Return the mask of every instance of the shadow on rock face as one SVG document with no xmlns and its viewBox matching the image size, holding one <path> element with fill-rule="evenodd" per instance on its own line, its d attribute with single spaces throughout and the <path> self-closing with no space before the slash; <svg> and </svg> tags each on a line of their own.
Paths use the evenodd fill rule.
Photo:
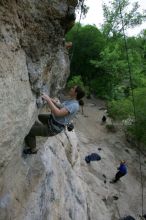
<svg viewBox="0 0 146 220">
<path fill-rule="evenodd" d="M 131 216 L 126 216 L 128 217 L 121 218 L 118 220 L 137 220 Z"/>
</svg>

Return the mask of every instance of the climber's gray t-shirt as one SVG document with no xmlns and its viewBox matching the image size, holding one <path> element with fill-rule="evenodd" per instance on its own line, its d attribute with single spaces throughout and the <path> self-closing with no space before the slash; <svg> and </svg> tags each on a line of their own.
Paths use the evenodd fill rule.
<svg viewBox="0 0 146 220">
<path fill-rule="evenodd" d="M 66 116 L 62 117 L 57 117 L 53 115 L 54 120 L 63 125 L 67 125 L 74 117 L 78 111 L 79 109 L 79 104 L 77 100 L 66 100 L 68 101 L 64 101 L 61 105 L 62 108 L 66 108 L 69 112 L 70 113 Z"/>
</svg>

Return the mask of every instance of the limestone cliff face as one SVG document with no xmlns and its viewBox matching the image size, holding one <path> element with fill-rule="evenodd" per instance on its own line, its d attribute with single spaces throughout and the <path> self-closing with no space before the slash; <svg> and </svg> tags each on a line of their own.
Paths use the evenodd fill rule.
<svg viewBox="0 0 146 220">
<path fill-rule="evenodd" d="M 84 219 L 84 210 L 85 206 L 84 199 L 78 198 L 78 192 L 82 195 L 82 187 L 74 185 L 75 178 L 73 170 L 70 172 L 71 166 L 69 161 L 65 158 L 67 154 L 65 152 L 60 141 L 56 142 L 53 138 L 52 147 L 47 150 L 40 155 L 26 159 L 21 157 L 24 137 L 28 132 L 35 120 L 39 111 L 36 102 L 40 95 L 40 91 L 47 90 L 51 95 L 55 95 L 64 86 L 69 73 L 69 60 L 67 52 L 64 46 L 64 37 L 66 32 L 73 24 L 75 18 L 74 11 L 78 0 L 10 0 L 1 0 L 0 3 L 0 156 L 0 220 L 17 219 L 35 219 Z M 72 216 L 77 215 L 81 212 L 81 218 Z M 79 206 L 73 203 L 78 200 Z M 52 148 L 55 144 L 56 148 Z M 60 151 L 59 144 L 62 149 Z"/>
<path fill-rule="evenodd" d="M 49 138 L 43 147 L 42 142 L 38 140 L 40 150 L 36 156 L 27 156 L 27 158 L 20 157 L 20 155 L 15 155 L 10 163 L 12 165 L 7 168 L 3 177 L 3 186 L 0 199 L 0 220 L 6 220 L 12 219 L 19 220 L 56 220 L 63 219 L 67 220 L 74 219 L 87 219 L 87 212 L 86 199 L 84 191 L 84 185 L 81 180 L 80 163 L 80 159 L 78 156 L 78 147 L 76 143 L 76 137 L 74 133 L 65 135 L 63 132 L 62 134 Z M 73 143 L 69 143 L 68 138 L 74 141 Z M 69 137 L 69 135 L 73 136 Z"/>
<path fill-rule="evenodd" d="M 36 105 L 36 100 L 39 96 L 41 91 L 46 90 L 53 95 L 57 93 L 60 89 L 64 87 L 67 78 L 69 74 L 69 61 L 67 52 L 64 46 L 64 38 L 65 32 L 74 18 L 74 9 L 77 1 L 71 1 L 39 0 L 35 1 L 27 0 L 10 0 L 12 1 L 2 0 L 0 3 L 0 82 L 0 145 L 0 155 L 1 153 L 0 166 L 2 167 L 6 166 L 15 150 L 22 144 L 22 140 L 32 125 L 36 117 L 39 110 Z M 71 20 L 66 19 L 71 16 Z"/>
</svg>

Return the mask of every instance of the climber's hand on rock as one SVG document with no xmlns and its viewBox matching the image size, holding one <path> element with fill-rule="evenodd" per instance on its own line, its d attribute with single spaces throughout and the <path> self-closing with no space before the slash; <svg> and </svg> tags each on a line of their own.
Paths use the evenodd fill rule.
<svg viewBox="0 0 146 220">
<path fill-rule="evenodd" d="M 43 93 L 42 98 L 43 99 L 47 101 L 51 99 L 47 94 Z"/>
</svg>

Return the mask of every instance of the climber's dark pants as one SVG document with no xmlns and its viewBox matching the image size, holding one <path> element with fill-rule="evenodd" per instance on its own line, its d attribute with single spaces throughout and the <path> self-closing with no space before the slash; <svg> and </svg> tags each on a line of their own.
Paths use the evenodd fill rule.
<svg viewBox="0 0 146 220">
<path fill-rule="evenodd" d="M 125 175 L 126 175 L 126 174 L 119 171 L 118 171 L 115 176 L 115 180 L 112 182 L 117 182 L 119 179 Z"/>
<path fill-rule="evenodd" d="M 56 135 L 61 132 L 64 128 L 64 126 L 62 126 L 54 124 L 54 122 L 51 115 L 49 114 L 40 114 L 38 117 L 38 118 L 41 123 L 37 122 L 35 122 L 35 123 L 32 127 L 28 134 L 25 138 L 25 142 L 28 148 L 35 149 L 36 147 L 36 136 L 38 136 L 47 137 Z"/>
</svg>

